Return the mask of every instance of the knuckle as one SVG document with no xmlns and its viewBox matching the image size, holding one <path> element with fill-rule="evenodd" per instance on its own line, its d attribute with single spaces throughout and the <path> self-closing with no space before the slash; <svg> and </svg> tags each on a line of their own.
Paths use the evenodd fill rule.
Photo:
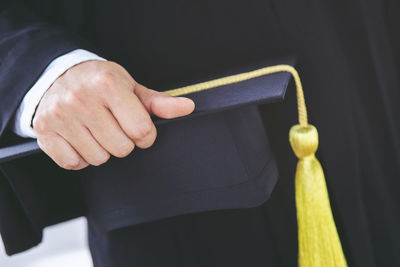
<svg viewBox="0 0 400 267">
<path fill-rule="evenodd" d="M 47 121 L 44 117 L 43 119 L 43 115 L 37 115 L 34 120 L 33 123 L 33 128 L 35 132 L 39 135 L 44 135 L 49 132 L 49 129 Z"/>
<path fill-rule="evenodd" d="M 81 109 L 84 105 L 84 101 L 83 101 L 79 92 L 80 91 L 71 91 L 65 95 L 64 102 L 67 107 L 74 110 Z M 63 110 L 59 104 L 57 110 Z"/>
<path fill-rule="evenodd" d="M 41 149 L 42 150 L 47 154 L 48 154 L 47 149 L 48 149 L 49 139 L 47 136 L 48 135 L 39 135 L 37 139 L 37 142 L 39 146 Z M 50 154 L 49 156 L 51 156 Z"/>
<path fill-rule="evenodd" d="M 57 101 L 52 104 L 49 109 L 48 114 L 50 118 L 54 118 L 58 120 L 64 120 L 65 118 L 63 109 L 61 103 Z"/>
<path fill-rule="evenodd" d="M 63 168 L 69 170 L 77 170 L 75 169 L 79 168 L 81 161 L 79 158 L 75 157 L 64 161 L 62 161 L 58 164 Z"/>
<path fill-rule="evenodd" d="M 98 73 L 97 74 L 94 79 L 94 84 L 97 86 L 95 87 L 99 86 L 104 88 L 111 89 L 114 87 L 115 77 L 115 76 L 112 72 L 108 70 L 105 70 Z"/>
<path fill-rule="evenodd" d="M 119 158 L 122 158 L 128 156 L 133 150 L 135 146 L 133 142 L 128 142 L 128 143 L 123 145 L 118 149 L 114 155 L 115 156 Z"/>
<path fill-rule="evenodd" d="M 155 134 L 150 137 L 149 137 L 144 141 L 137 145 L 141 148 L 145 149 L 151 147 L 154 143 L 156 139 L 156 134 Z"/>
<path fill-rule="evenodd" d="M 94 162 L 90 163 L 92 164 L 90 165 L 99 166 L 105 163 L 109 160 L 110 156 L 110 154 L 106 153 L 101 153 L 101 155 L 98 155 L 94 161 Z"/>
<path fill-rule="evenodd" d="M 83 169 L 89 166 L 89 164 L 87 163 L 83 163 L 79 165 L 80 166 L 72 170 L 76 170 L 75 171 Z"/>
<path fill-rule="evenodd" d="M 154 126 L 149 122 L 145 122 L 147 123 L 142 123 L 141 125 L 136 127 L 134 130 L 133 134 L 132 134 L 134 139 L 140 139 L 138 140 L 146 139 L 152 132 L 154 128 Z"/>
</svg>

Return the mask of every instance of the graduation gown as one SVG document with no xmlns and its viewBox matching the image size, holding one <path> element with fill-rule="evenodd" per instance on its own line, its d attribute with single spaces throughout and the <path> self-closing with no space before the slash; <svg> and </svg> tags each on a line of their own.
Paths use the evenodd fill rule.
<svg viewBox="0 0 400 267">
<path fill-rule="evenodd" d="M 400 98 L 399 81 L 399 22 L 396 15 L 400 10 L 399 4 L 393 0 L 312 1 L 272 0 L 268 1 L 182 1 L 178 2 L 148 1 L 103 1 L 65 2 L 59 1 L 55 4 L 42 5 L 39 12 L 48 12 L 47 17 L 79 33 L 103 51 L 103 55 L 124 65 L 140 82 L 155 88 L 164 88 L 178 80 L 176 70 L 186 79 L 195 80 L 197 75 L 236 64 L 244 64 L 265 57 L 292 53 L 298 57 L 298 68 L 303 81 L 312 124 L 319 126 L 320 141 L 319 157 L 324 166 L 335 218 L 349 266 L 400 266 L 399 197 L 400 152 L 399 131 L 400 126 L 398 102 Z M 277 243 L 277 250 L 283 266 L 294 266 L 293 257 L 297 251 L 293 188 L 295 161 L 287 142 L 287 131 L 295 120 L 295 107 L 293 93 L 289 91 L 286 101 L 282 104 L 264 106 L 262 114 L 278 164 L 279 181 L 268 204 L 267 215 Z M 84 192 L 81 196 L 86 206 L 76 214 L 101 214 L 104 205 L 108 211 L 122 204 L 116 195 L 124 191 L 126 178 L 104 170 L 111 164 L 120 170 L 123 162 L 118 160 L 104 166 L 102 171 L 96 168 L 86 170 L 84 184 L 70 189 Z M 104 194 L 96 195 L 102 189 L 93 182 L 105 185 L 111 176 L 121 185 L 114 191 L 115 205 L 108 203 Z M 235 138 L 246 136 L 251 130 L 246 126 L 242 131 L 228 130 Z M 266 199 L 274 183 L 270 183 L 262 193 L 265 199 L 253 202 L 254 206 Z M 251 157 L 256 150 L 242 154 L 242 160 L 252 165 Z M 240 207 L 251 194 L 246 194 L 231 207 Z M 3 194 L 8 202 L 16 196 L 11 189 Z M 234 125 L 243 113 L 239 112 L 231 121 Z M 249 138 L 240 149 L 244 149 L 255 139 Z M 123 194 L 123 201 L 131 201 L 127 194 Z M 82 19 L 71 19 L 72 12 Z M 122 25 L 130 24 L 129 33 Z M 251 122 L 257 121 L 257 116 L 251 116 Z M 233 190 L 227 181 L 226 189 Z M 258 140 L 253 147 L 261 147 Z M 96 205 L 97 200 L 107 204 Z M 15 213 L 17 209 L 5 207 Z M 131 38 L 135 33 L 141 38 Z M 222 208 L 214 206 L 206 209 Z M 93 196 L 93 202 L 87 196 Z"/>
</svg>

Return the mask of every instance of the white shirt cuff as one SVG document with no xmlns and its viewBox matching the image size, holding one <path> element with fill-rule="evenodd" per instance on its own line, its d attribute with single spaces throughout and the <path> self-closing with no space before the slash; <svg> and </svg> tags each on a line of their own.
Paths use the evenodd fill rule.
<svg viewBox="0 0 400 267">
<path fill-rule="evenodd" d="M 48 89 L 56 80 L 59 77 L 70 68 L 80 63 L 91 60 L 105 60 L 97 55 L 88 51 L 81 49 L 76 49 L 53 60 L 44 71 L 37 81 L 24 97 L 16 113 L 12 128 L 13 132 L 22 137 L 27 137 L 36 138 L 36 134 L 31 126 L 32 119 L 34 115 L 36 108 L 44 94 Z"/>
</svg>

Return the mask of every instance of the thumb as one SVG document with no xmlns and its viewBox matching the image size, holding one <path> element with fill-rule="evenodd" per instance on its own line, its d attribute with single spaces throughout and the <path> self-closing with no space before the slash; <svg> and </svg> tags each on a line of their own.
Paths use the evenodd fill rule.
<svg viewBox="0 0 400 267">
<path fill-rule="evenodd" d="M 195 106 L 194 102 L 190 99 L 185 97 L 174 97 L 162 92 L 155 91 L 148 88 L 136 82 L 134 92 L 140 100 L 149 113 L 153 114 L 161 118 L 170 119 L 184 116 L 189 114 L 193 112 Z"/>
</svg>

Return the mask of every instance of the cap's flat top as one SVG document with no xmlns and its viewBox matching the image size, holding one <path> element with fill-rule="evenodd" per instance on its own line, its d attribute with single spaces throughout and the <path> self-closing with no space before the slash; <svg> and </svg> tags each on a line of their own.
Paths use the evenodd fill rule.
<svg viewBox="0 0 400 267">
<path fill-rule="evenodd" d="M 261 104 L 275 102 L 283 99 L 286 91 L 287 86 L 290 80 L 290 73 L 283 72 L 265 75 L 236 83 L 217 87 L 210 89 L 186 95 L 186 97 L 191 98 L 195 104 L 195 109 L 193 113 L 187 116 L 181 118 L 169 120 L 153 117 L 155 125 L 171 122 L 178 120 L 189 119 L 197 116 L 210 114 L 243 106 L 253 104 Z M 41 151 L 37 144 L 36 140 L 21 138 L 21 143 L 6 147 L 0 148 L 0 163 L 8 161 L 36 153 Z M 294 58 L 285 58 L 287 59 L 276 60 L 253 65 L 250 69 L 249 67 L 235 70 L 227 71 L 218 76 L 205 78 L 201 82 L 240 73 L 252 71 L 263 67 L 281 64 L 294 65 Z"/>
</svg>

